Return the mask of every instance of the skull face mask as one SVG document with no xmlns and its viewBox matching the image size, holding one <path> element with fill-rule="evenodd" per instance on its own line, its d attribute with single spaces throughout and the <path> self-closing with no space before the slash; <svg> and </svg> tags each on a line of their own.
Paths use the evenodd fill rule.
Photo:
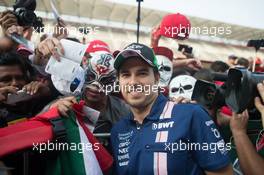
<svg viewBox="0 0 264 175">
<path fill-rule="evenodd" d="M 185 97 L 183 98 L 191 99 L 192 94 L 194 86 L 196 82 L 196 79 L 191 76 L 187 75 L 181 75 L 174 77 L 171 81 L 169 87 L 169 96 L 170 98 L 174 97 L 176 98 L 180 96 Z"/>
<path fill-rule="evenodd" d="M 154 47 L 153 49 L 156 56 L 159 70 L 160 76 L 159 86 L 161 87 L 165 87 L 168 86 L 169 83 L 172 75 L 173 69 L 172 61 L 173 59 L 173 51 L 166 47 Z"/>
<path fill-rule="evenodd" d="M 106 52 L 102 51 L 99 52 L 91 53 L 91 57 L 92 56 L 89 61 L 86 71 L 85 77 L 85 81 L 84 88 L 91 88 L 96 87 L 100 89 L 105 88 L 105 86 L 110 85 L 111 85 L 115 82 L 116 78 L 116 73 L 114 67 L 113 68 L 114 59 L 112 55 Z"/>
<path fill-rule="evenodd" d="M 172 75 L 172 62 L 166 57 L 162 55 L 156 55 L 160 76 L 159 86 L 164 87 L 164 86 L 168 86 L 170 80 Z"/>
</svg>

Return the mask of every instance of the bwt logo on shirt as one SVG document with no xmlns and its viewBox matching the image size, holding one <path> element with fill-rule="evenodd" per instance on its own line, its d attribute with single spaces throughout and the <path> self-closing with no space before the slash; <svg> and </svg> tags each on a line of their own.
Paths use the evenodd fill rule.
<svg viewBox="0 0 264 175">
<path fill-rule="evenodd" d="M 157 123 L 159 124 L 153 123 L 152 126 L 152 130 L 160 129 L 167 128 L 172 128 L 174 123 L 174 121 L 169 121 L 171 122 L 167 122 Z"/>
</svg>

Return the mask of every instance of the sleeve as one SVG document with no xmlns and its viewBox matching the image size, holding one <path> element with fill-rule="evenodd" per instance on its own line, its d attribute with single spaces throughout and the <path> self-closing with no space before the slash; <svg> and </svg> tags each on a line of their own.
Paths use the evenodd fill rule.
<svg viewBox="0 0 264 175">
<path fill-rule="evenodd" d="M 220 134 L 215 124 L 208 114 L 204 109 L 199 106 L 195 106 L 195 108 L 193 112 L 191 128 L 191 145 L 195 145 L 195 147 L 192 146 L 192 156 L 202 169 L 209 171 L 214 171 L 226 167 L 230 162 L 228 152 L 231 148 L 229 143 L 226 145 Z"/>
</svg>

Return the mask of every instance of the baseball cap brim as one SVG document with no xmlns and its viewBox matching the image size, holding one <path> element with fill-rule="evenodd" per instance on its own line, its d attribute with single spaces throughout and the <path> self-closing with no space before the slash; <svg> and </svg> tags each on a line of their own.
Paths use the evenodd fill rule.
<svg viewBox="0 0 264 175">
<path fill-rule="evenodd" d="M 122 51 L 116 56 L 114 63 L 114 67 L 117 71 L 123 63 L 129 58 L 133 57 L 137 57 L 142 59 L 152 67 L 156 67 L 150 60 L 146 58 L 141 54 L 135 50 L 131 49 L 127 49 Z"/>
</svg>

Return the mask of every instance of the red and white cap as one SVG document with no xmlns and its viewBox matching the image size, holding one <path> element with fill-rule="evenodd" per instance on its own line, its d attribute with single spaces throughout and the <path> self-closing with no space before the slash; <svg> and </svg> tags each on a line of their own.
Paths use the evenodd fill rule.
<svg viewBox="0 0 264 175">
<path fill-rule="evenodd" d="M 188 38 L 191 28 L 191 24 L 189 20 L 187 17 L 179 13 L 175 14 L 170 14 L 164 17 L 160 25 L 160 35 L 170 38 L 178 39 L 183 40 Z"/>
<path fill-rule="evenodd" d="M 104 42 L 100 40 L 94 40 L 90 42 L 89 42 L 87 47 L 86 52 L 91 53 L 93 53 L 99 51 L 105 51 L 109 53 L 111 53 L 110 50 L 109 46 Z"/>
<path fill-rule="evenodd" d="M 171 61 L 173 60 L 173 51 L 170 49 L 166 47 L 155 47 L 153 48 L 155 55 L 162 55 L 166 57 Z"/>
</svg>

